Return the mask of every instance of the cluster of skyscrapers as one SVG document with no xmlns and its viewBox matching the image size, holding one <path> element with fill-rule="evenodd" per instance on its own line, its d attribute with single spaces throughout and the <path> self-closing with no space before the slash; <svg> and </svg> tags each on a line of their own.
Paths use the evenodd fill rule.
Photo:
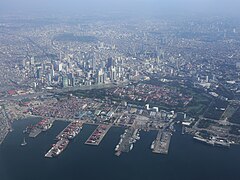
<svg viewBox="0 0 240 180">
<path fill-rule="evenodd" d="M 47 87 L 52 88 L 56 87 L 60 87 L 64 88 L 84 85 L 103 84 L 112 83 L 116 83 L 120 81 L 124 81 L 129 80 L 131 76 L 129 72 L 124 68 L 124 61 L 122 57 L 110 57 L 100 61 L 95 58 L 93 53 L 82 53 L 80 57 L 76 58 L 71 55 L 65 55 L 64 54 L 65 58 L 61 53 L 59 57 L 46 58 L 41 60 L 37 57 L 29 56 L 25 58 L 20 66 L 21 70 L 24 72 L 26 77 L 30 79 L 34 88 L 40 88 Z M 38 58 L 38 60 L 34 59 Z"/>
</svg>

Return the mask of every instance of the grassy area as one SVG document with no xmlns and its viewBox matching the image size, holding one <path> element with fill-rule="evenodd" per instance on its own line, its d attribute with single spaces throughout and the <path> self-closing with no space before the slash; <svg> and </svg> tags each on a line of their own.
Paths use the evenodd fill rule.
<svg viewBox="0 0 240 180">
<path fill-rule="evenodd" d="M 200 113 L 204 110 L 205 106 L 201 104 L 199 104 L 195 106 L 190 106 L 188 107 L 186 112 L 189 114 L 193 115 L 200 114 L 202 114 Z"/>
<path fill-rule="evenodd" d="M 216 119 L 214 120 L 219 120 L 224 112 L 224 108 L 225 110 L 229 104 L 229 102 L 222 100 L 216 98 L 216 99 L 213 100 L 207 110 L 204 115 L 205 118 Z"/>
<path fill-rule="evenodd" d="M 200 128 L 207 128 L 211 125 L 217 124 L 215 122 L 208 120 L 203 120 L 203 119 L 199 121 L 197 127 Z"/>
<path fill-rule="evenodd" d="M 236 126 L 231 126 L 231 128 L 229 132 L 230 134 L 239 135 L 240 135 L 240 127 Z"/>
<path fill-rule="evenodd" d="M 231 118 L 233 114 L 237 111 L 238 107 L 239 106 L 229 105 L 221 117 L 220 121 L 221 120 L 223 120 Z"/>
<path fill-rule="evenodd" d="M 198 94 L 194 92 L 192 92 L 193 98 L 193 99 L 186 107 L 186 112 L 191 115 L 191 116 L 196 117 L 203 114 L 205 112 L 211 101 L 212 100 L 211 97 L 207 96 L 207 95 L 202 93 Z"/>
<path fill-rule="evenodd" d="M 240 108 L 238 108 L 238 110 L 232 115 L 233 116 L 229 118 L 229 121 L 233 123 L 240 124 Z"/>
</svg>

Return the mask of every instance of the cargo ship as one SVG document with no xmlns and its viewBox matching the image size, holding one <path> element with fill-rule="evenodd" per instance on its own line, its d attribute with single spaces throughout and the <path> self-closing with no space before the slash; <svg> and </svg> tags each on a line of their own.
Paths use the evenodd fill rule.
<svg viewBox="0 0 240 180">
<path fill-rule="evenodd" d="M 204 144 L 214 145 L 214 142 L 208 139 L 204 139 L 203 137 L 198 136 L 194 136 L 193 138 L 198 141 L 201 142 L 206 143 Z"/>
<path fill-rule="evenodd" d="M 54 143 L 52 147 L 45 155 L 45 157 L 50 158 L 58 156 L 65 148 L 66 150 L 67 145 L 69 144 L 70 140 L 74 138 L 78 135 L 82 128 L 83 122 L 79 121 L 75 121 L 73 122 L 72 122 L 61 132 L 60 133 L 56 138 L 57 142 L 55 145 Z M 49 128 L 50 125 L 46 127 L 47 128 Z"/>
<path fill-rule="evenodd" d="M 75 121 L 71 123 L 56 137 L 57 140 L 65 138 L 63 139 L 67 139 L 71 140 L 75 138 L 80 132 L 82 128 L 83 123 L 79 121 Z"/>
<path fill-rule="evenodd" d="M 51 128 L 53 124 L 54 123 L 47 123 L 47 124 L 43 126 L 42 131 L 44 131 L 44 132 Z"/>
<path fill-rule="evenodd" d="M 215 137 L 212 137 L 208 139 L 206 139 L 202 137 L 198 136 L 195 136 L 193 137 L 194 139 L 207 144 L 214 146 L 226 147 L 230 147 L 230 144 L 228 140 Z"/>
<path fill-rule="evenodd" d="M 54 143 L 52 147 L 45 155 L 45 157 L 50 158 L 55 157 L 61 154 L 66 148 L 69 143 L 69 140 L 65 139 L 63 139 L 59 140 L 55 145 Z"/>
<path fill-rule="evenodd" d="M 228 140 L 220 138 L 214 137 L 212 137 L 213 142 L 214 140 L 214 144 L 215 146 L 224 147 L 230 147 L 230 142 Z"/>
</svg>

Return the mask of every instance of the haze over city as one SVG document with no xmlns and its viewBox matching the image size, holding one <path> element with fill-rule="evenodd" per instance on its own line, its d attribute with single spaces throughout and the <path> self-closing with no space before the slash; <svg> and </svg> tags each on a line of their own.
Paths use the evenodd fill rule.
<svg viewBox="0 0 240 180">
<path fill-rule="evenodd" d="M 240 180 L 240 118 L 240 2 L 235 0 L 87 0 L 0 0 L 0 180 L 7 180 L 67 180 L 79 179 L 90 180 L 151 180 L 155 179 L 172 180 Z"/>
<path fill-rule="evenodd" d="M 129 14 L 133 14 L 136 16 L 144 14 L 149 15 L 190 15 L 194 14 L 207 15 L 218 15 L 223 16 L 227 15 L 232 16 L 238 16 L 240 15 L 238 7 L 240 6 L 240 2 L 237 0 L 122 0 L 118 1 L 108 0 L 67 0 L 33 0 L 2 0 L 0 3 L 0 10 L 2 14 L 7 12 L 12 14 L 17 13 L 22 13 L 26 14 L 30 13 L 39 13 L 44 12 L 48 14 L 59 13 L 68 15 L 75 14 L 84 14 L 98 13 L 117 12 Z"/>
</svg>

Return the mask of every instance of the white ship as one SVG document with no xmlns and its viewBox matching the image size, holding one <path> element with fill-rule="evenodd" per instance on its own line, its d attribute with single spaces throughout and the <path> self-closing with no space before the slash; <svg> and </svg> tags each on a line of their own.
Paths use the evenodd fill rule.
<svg viewBox="0 0 240 180">
<path fill-rule="evenodd" d="M 24 137 L 22 144 L 21 142 L 21 146 L 26 146 L 27 144 L 26 140 L 25 139 Z"/>
<path fill-rule="evenodd" d="M 154 140 L 151 145 L 151 149 L 153 150 L 155 146 L 155 140 Z"/>
</svg>

